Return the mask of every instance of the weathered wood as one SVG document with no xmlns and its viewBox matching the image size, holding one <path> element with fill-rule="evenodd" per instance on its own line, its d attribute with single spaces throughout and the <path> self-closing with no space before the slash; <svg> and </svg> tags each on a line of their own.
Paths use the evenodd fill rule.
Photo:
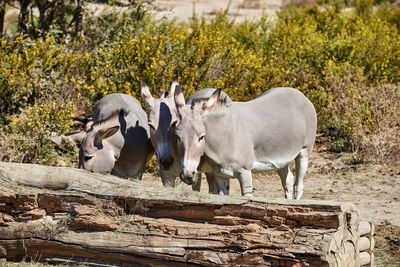
<svg viewBox="0 0 400 267">
<path fill-rule="evenodd" d="M 106 175 L 97 175 L 70 168 L 56 168 L 33 165 L 0 163 L 0 258 L 13 259 L 28 257 L 58 262 L 62 261 L 91 263 L 95 265 L 120 264 L 140 264 L 154 266 L 217 266 L 221 265 L 240 266 L 256 265 L 273 266 L 359 266 L 358 236 L 359 220 L 357 209 L 351 204 L 322 201 L 271 199 L 234 197 L 211 195 L 174 188 L 155 187 L 143 182 L 133 182 Z M 27 187 L 23 185 L 31 185 L 39 188 Z M 77 190 L 82 192 L 72 192 L 67 190 Z"/>
<path fill-rule="evenodd" d="M 359 232 L 360 236 L 367 236 L 369 237 L 374 235 L 374 226 L 371 222 L 363 220 L 360 220 L 359 228 Z"/>
<path fill-rule="evenodd" d="M 375 240 L 373 238 L 371 239 L 365 236 L 361 237 L 360 238 L 358 241 L 358 248 L 360 252 L 365 251 L 372 251 L 372 250 L 374 246 L 374 241 L 371 242 L 371 240 Z"/>
<path fill-rule="evenodd" d="M 375 229 L 374 224 L 368 221 L 365 221 L 361 220 L 359 224 L 359 233 L 360 237 L 358 241 L 358 249 L 360 252 L 360 265 L 365 266 L 373 266 L 374 259 L 373 248 L 374 250 L 375 241 L 373 236 L 375 231 Z"/>
<path fill-rule="evenodd" d="M 374 224 L 368 221 L 360 221 L 359 225 L 358 230 L 360 237 L 358 241 L 358 249 L 360 252 L 360 264 L 364 266 L 364 265 L 369 266 L 373 266 L 374 262 L 374 255 L 373 250 L 375 246 L 375 240 L 373 236 L 374 236 L 375 232 L 375 228 Z"/>
<path fill-rule="evenodd" d="M 83 170 L 76 169 L 65 167 L 53 167 L 31 164 L 21 164 L 0 162 L 0 174 L 2 177 L 19 184 L 47 189 L 60 190 L 82 189 L 83 190 L 109 189 L 112 187 L 116 187 L 131 184 L 128 180 L 120 179 L 110 175 L 104 175 L 89 173 Z"/>
<path fill-rule="evenodd" d="M 365 251 L 360 253 L 360 265 L 363 266 L 367 266 L 371 267 L 373 266 L 374 258 L 374 254 L 370 252 Z"/>
</svg>

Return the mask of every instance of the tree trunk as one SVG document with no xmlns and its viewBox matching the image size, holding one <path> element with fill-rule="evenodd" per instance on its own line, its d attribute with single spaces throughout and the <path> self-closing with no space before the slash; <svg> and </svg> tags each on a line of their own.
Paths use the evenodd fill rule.
<svg viewBox="0 0 400 267">
<path fill-rule="evenodd" d="M 48 167 L 26 164 L 0 163 L 0 259 L 17 260 L 25 257 L 55 262 L 82 263 L 98 266 L 114 264 L 161 266 L 244 266 L 253 265 L 276 266 L 359 266 L 359 222 L 358 211 L 352 204 L 310 200 L 296 201 L 211 195 L 174 188 L 156 187 L 144 182 L 134 182 L 107 175 L 92 174 L 77 169 Z"/>
<path fill-rule="evenodd" d="M 18 22 L 18 31 L 23 34 L 26 34 L 28 31 L 29 11 L 28 9 L 31 2 L 31 0 L 19 0 L 20 6 L 20 10 Z"/>
<path fill-rule="evenodd" d="M 67 32 L 68 34 L 66 39 L 68 42 L 75 38 L 76 36 L 80 36 L 82 37 L 84 35 L 83 32 L 84 14 L 83 9 L 83 0 L 75 0 L 75 4 L 76 6 L 73 18 L 70 23 L 68 27 Z"/>
<path fill-rule="evenodd" d="M 4 21 L 6 5 L 7 1 L 5 0 L 0 0 L 0 39 L 3 35 L 4 27 Z"/>
<path fill-rule="evenodd" d="M 43 39 L 45 35 L 45 15 L 47 7 L 47 0 L 36 0 L 36 4 L 38 8 L 39 12 L 39 24 L 38 26 L 40 34 L 40 35 Z"/>
<path fill-rule="evenodd" d="M 83 7 L 82 9 L 83 4 L 83 0 L 76 0 L 76 8 L 74 18 L 76 15 L 75 28 L 75 32 L 76 36 L 83 36 L 83 19 L 84 21 L 83 12 Z"/>
</svg>

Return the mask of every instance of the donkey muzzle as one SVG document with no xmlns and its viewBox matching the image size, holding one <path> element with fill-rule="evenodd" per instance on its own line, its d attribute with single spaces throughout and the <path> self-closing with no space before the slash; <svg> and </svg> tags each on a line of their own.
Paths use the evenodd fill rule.
<svg viewBox="0 0 400 267">
<path fill-rule="evenodd" d="M 162 157 L 161 159 L 160 157 L 160 162 L 159 162 L 162 169 L 167 170 L 170 168 L 174 161 L 173 157 Z"/>
<path fill-rule="evenodd" d="M 182 181 L 189 185 L 190 185 L 194 184 L 195 180 L 194 182 L 195 173 L 194 171 L 190 172 L 191 171 L 189 171 L 184 170 L 186 171 L 181 172 L 180 177 Z"/>
</svg>

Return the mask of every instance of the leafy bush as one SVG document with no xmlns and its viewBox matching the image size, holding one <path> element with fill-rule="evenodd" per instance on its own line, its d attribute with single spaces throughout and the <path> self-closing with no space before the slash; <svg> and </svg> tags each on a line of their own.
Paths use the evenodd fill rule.
<svg viewBox="0 0 400 267">
<path fill-rule="evenodd" d="M 36 103 L 25 110 L 17 116 L 13 116 L 11 122 L 7 127 L 8 133 L 12 136 L 14 136 L 13 142 L 11 146 L 14 150 L 14 158 L 19 156 L 22 157 L 19 161 L 55 165 L 59 165 L 58 157 L 61 151 L 57 151 L 51 140 L 51 136 L 55 133 L 62 134 L 69 130 L 72 125 L 72 121 L 71 119 L 75 105 L 70 102 L 66 104 L 64 103 L 58 103 L 55 101 L 50 101 L 40 104 Z"/>
<path fill-rule="evenodd" d="M 307 95 L 316 107 L 319 123 L 319 131 L 335 137 L 332 149 L 336 151 L 374 150 L 368 140 L 386 130 L 400 125 L 399 110 L 400 55 L 399 8 L 385 3 L 372 9 L 372 1 L 354 1 L 354 9 L 344 9 L 344 4 L 309 5 L 291 6 L 280 12 L 275 19 L 265 18 L 256 21 L 237 23 L 227 18 L 227 11 L 220 12 L 210 21 L 197 17 L 187 24 L 164 19 L 156 20 L 140 5 L 122 11 L 113 7 L 99 17 L 87 17 L 84 36 L 67 43 L 59 33 L 35 40 L 22 35 L 11 41 L 2 40 L 0 48 L 0 102 L 1 125 L 6 125 L 15 134 L 41 136 L 30 140 L 35 148 L 28 151 L 48 151 L 37 146 L 46 140 L 48 132 L 54 131 L 60 134 L 67 130 L 60 125 L 69 125 L 67 118 L 73 114 L 89 114 L 98 100 L 106 94 L 117 92 L 127 93 L 140 99 L 139 80 L 147 81 L 153 91 L 168 88 L 177 71 L 186 94 L 207 87 L 222 87 L 234 100 L 245 101 L 256 97 L 269 88 L 283 86 L 295 87 Z M 52 126 L 53 117 L 42 116 L 39 124 L 25 132 L 17 129 L 27 127 L 33 112 L 46 103 L 57 103 L 55 110 L 64 112 L 56 123 L 60 128 Z M 47 152 L 36 152 L 25 160 L 43 160 Z M 23 119 L 25 123 L 15 124 L 15 120 Z"/>
</svg>

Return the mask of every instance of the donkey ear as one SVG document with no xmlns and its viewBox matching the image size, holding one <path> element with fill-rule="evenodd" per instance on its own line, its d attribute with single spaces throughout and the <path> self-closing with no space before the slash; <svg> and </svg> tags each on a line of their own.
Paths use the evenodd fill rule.
<svg viewBox="0 0 400 267">
<path fill-rule="evenodd" d="M 180 117 L 181 119 L 185 116 L 187 112 L 187 108 L 186 108 L 184 95 L 182 89 L 179 85 L 176 85 L 176 87 L 174 91 L 174 95 L 175 103 L 177 109 Z"/>
<path fill-rule="evenodd" d="M 176 86 L 179 86 L 179 82 L 178 80 L 179 78 L 177 74 L 174 78 L 172 83 L 171 86 L 169 93 L 170 94 L 167 96 L 172 97 L 176 94 L 175 93 Z"/>
<path fill-rule="evenodd" d="M 112 136 L 119 130 L 119 126 L 114 126 L 109 128 L 98 130 L 95 136 L 94 144 L 101 144 L 103 139 L 105 139 Z"/>
<path fill-rule="evenodd" d="M 165 91 L 166 90 L 160 89 L 158 93 L 159 97 L 160 98 L 164 97 Z"/>
<path fill-rule="evenodd" d="M 140 82 L 141 90 L 141 94 L 144 99 L 146 103 L 147 107 L 151 107 L 152 103 L 154 99 L 154 98 L 151 93 L 149 89 L 146 84 L 142 81 Z"/>
<path fill-rule="evenodd" d="M 85 130 L 86 132 L 89 131 L 94 122 L 94 121 L 91 120 L 87 122 L 85 126 Z"/>
<path fill-rule="evenodd" d="M 209 112 L 216 106 L 219 101 L 221 93 L 221 89 L 218 89 L 214 91 L 214 92 L 204 104 L 203 103 L 201 115 L 203 118 L 208 115 Z"/>
</svg>

